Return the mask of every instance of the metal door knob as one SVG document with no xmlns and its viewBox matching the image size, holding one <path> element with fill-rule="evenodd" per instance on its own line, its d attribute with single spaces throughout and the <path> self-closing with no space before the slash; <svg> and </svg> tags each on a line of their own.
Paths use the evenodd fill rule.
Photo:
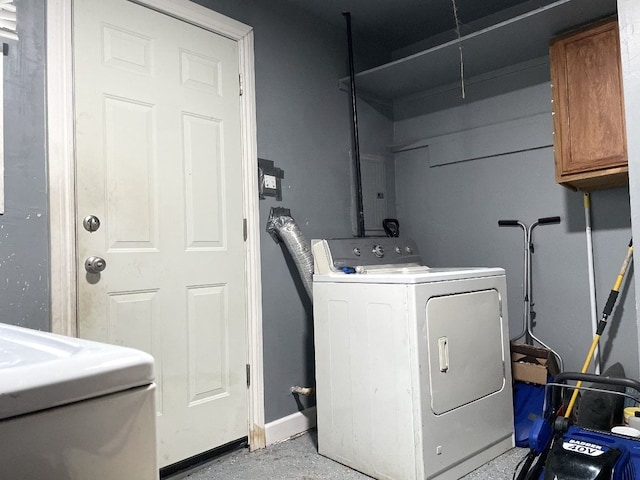
<svg viewBox="0 0 640 480">
<path fill-rule="evenodd" d="M 85 261 L 85 268 L 88 273 L 99 273 L 103 271 L 106 267 L 106 262 L 102 257 L 90 256 Z"/>
</svg>

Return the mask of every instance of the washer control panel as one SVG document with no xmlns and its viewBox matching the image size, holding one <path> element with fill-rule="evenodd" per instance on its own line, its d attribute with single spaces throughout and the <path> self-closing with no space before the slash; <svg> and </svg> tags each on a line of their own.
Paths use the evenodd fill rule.
<svg viewBox="0 0 640 480">
<path fill-rule="evenodd" d="M 316 273 L 329 273 L 329 271 L 342 271 L 346 268 L 367 267 L 401 267 L 411 265 L 423 265 L 414 240 L 397 237 L 372 237 L 370 238 L 357 238 L 312 240 L 312 247 Z"/>
</svg>

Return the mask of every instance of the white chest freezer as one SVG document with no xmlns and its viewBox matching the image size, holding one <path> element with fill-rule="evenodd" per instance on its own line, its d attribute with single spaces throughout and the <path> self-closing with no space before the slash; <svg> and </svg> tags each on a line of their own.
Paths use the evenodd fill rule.
<svg viewBox="0 0 640 480">
<path fill-rule="evenodd" d="M 6 325 L 0 325 L 0 479 L 120 480 L 125 479 L 150 480 L 158 478 L 153 371 L 153 357 L 140 351 Z"/>
</svg>

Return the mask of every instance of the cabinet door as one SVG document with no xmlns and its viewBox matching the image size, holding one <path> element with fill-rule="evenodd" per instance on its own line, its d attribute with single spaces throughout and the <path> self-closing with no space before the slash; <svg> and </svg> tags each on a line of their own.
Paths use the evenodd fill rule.
<svg viewBox="0 0 640 480">
<path fill-rule="evenodd" d="M 572 187 L 586 190 L 606 186 L 614 180 L 611 176 L 618 175 L 618 182 L 625 183 L 627 159 L 618 28 L 616 20 L 611 19 L 588 28 L 562 37 L 552 42 L 550 52 L 555 138 L 556 181 Z"/>
</svg>

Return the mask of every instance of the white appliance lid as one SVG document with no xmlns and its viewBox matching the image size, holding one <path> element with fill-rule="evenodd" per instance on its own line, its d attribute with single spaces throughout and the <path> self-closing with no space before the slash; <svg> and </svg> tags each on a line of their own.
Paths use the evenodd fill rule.
<svg viewBox="0 0 640 480">
<path fill-rule="evenodd" d="M 399 284 L 416 284 L 436 282 L 505 275 L 505 271 L 501 268 L 477 267 L 459 268 L 404 267 L 404 268 L 364 270 L 364 273 L 351 273 L 333 272 L 326 274 L 314 274 L 313 282 L 362 283 Z"/>
<path fill-rule="evenodd" d="M 94 342 L 0 323 L 0 419 L 16 416 L 125 390 L 131 388 L 151 384 L 154 377 L 152 356 L 134 349 Z"/>
</svg>

